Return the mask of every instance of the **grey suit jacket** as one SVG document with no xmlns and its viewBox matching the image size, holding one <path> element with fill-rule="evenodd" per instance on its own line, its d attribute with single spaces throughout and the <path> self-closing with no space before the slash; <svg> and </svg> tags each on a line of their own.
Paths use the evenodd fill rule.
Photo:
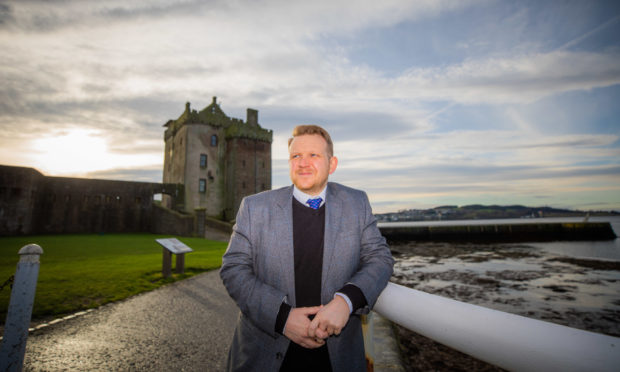
<svg viewBox="0 0 620 372">
<path fill-rule="evenodd" d="M 228 358 L 228 369 L 236 371 L 278 371 L 290 341 L 285 337 L 275 332 L 276 317 L 283 300 L 295 307 L 295 288 L 292 210 L 293 186 L 248 196 L 242 201 L 230 241 L 223 259 L 220 275 L 227 290 L 241 310 Z M 336 291 L 348 283 L 356 285 L 363 293 L 368 303 L 364 312 L 368 312 L 387 283 L 392 273 L 393 259 L 384 238 L 380 235 L 366 193 L 335 183 L 328 182 L 326 198 L 326 219 L 322 273 L 321 301 L 324 305 L 331 301 Z M 339 336 L 329 337 L 327 343 L 333 371 L 361 371 L 366 369 L 360 318 L 353 314 Z"/>
</svg>

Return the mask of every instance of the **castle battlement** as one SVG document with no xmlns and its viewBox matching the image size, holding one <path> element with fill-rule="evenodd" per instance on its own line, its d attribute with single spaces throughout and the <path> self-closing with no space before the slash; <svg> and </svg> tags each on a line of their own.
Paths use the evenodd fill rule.
<svg viewBox="0 0 620 372">
<path fill-rule="evenodd" d="M 213 102 L 200 111 L 192 110 L 190 102 L 186 103 L 184 112 L 175 120 L 170 120 L 163 126 L 167 127 L 164 137 L 167 138 L 175 135 L 182 126 L 189 124 L 202 124 L 217 127 L 221 127 L 227 129 L 227 137 L 239 136 L 244 138 L 255 139 L 263 141 L 272 142 L 273 131 L 264 129 L 258 124 L 258 111 L 254 109 L 248 108 L 247 113 L 246 122 L 241 119 L 228 117 L 217 102 L 217 97 L 213 97 Z"/>
</svg>

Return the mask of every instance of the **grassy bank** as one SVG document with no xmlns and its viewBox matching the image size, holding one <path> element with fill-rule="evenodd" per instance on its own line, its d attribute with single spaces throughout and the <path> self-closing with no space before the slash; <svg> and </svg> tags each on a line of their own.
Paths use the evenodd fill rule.
<svg viewBox="0 0 620 372">
<path fill-rule="evenodd" d="M 185 255 L 185 274 L 174 274 L 171 278 L 163 279 L 161 274 L 162 264 L 162 248 L 154 239 L 170 236 L 162 236 L 150 234 L 110 235 L 68 235 L 13 237 L 0 238 L 0 285 L 14 273 L 19 259 L 17 252 L 26 244 L 35 243 L 43 248 L 44 253 L 41 257 L 41 263 L 33 313 L 33 318 L 59 314 L 63 314 L 99 306 L 108 302 L 120 300 L 139 293 L 155 289 L 167 283 L 186 278 L 221 266 L 221 259 L 226 247 L 226 243 L 196 238 L 178 238 L 195 251 Z M 10 290 L 8 286 L 0 292 L 0 323 L 4 323 L 10 295 Z"/>
</svg>

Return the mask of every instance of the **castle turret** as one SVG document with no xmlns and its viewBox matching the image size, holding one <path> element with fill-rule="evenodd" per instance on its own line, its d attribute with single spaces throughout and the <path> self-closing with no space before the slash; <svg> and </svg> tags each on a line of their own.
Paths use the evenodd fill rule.
<svg viewBox="0 0 620 372">
<path fill-rule="evenodd" d="M 250 125 L 254 126 L 258 126 L 258 111 L 254 109 L 248 108 L 247 109 L 247 124 Z"/>
</svg>

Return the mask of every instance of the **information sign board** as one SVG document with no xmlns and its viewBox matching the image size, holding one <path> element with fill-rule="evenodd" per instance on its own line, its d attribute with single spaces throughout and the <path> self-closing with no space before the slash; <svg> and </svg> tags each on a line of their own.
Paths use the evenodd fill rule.
<svg viewBox="0 0 620 372">
<path fill-rule="evenodd" d="M 194 251 L 192 249 L 177 239 L 175 238 L 165 238 L 163 239 L 156 239 L 157 242 L 172 253 L 175 254 L 181 254 L 190 252 Z"/>
</svg>

